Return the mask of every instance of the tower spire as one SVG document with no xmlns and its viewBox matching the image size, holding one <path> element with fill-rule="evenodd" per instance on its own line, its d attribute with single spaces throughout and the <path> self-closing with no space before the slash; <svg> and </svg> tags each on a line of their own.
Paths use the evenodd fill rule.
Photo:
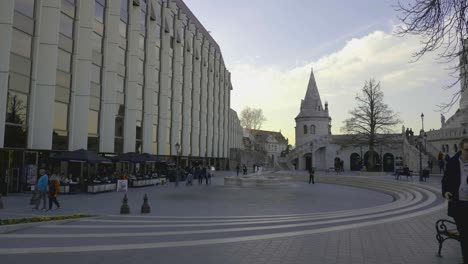
<svg viewBox="0 0 468 264">
<path fill-rule="evenodd" d="M 318 90 L 316 82 L 314 75 L 313 69 L 311 69 L 311 72 L 309 80 L 308 86 L 304 100 L 302 101 L 301 108 L 301 112 L 305 110 L 312 111 L 322 111 L 324 110 Z"/>
</svg>

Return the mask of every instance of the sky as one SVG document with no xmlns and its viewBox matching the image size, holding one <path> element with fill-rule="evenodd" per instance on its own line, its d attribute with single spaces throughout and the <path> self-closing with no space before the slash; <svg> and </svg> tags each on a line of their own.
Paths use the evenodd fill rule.
<svg viewBox="0 0 468 264">
<path fill-rule="evenodd" d="M 232 89 L 231 94 L 231 106 L 238 114 L 246 107 L 261 108 L 267 120 L 262 126 L 262 130 L 281 131 L 289 140 L 290 144 L 295 144 L 295 118 L 299 113 L 301 101 L 305 96 L 311 70 L 313 68 L 322 103 L 328 102 L 330 115 L 332 119 L 332 134 L 342 134 L 343 121 L 350 117 L 349 113 L 355 106 L 355 97 L 360 91 L 366 81 L 372 78 L 380 82 L 385 102 L 399 115 L 403 125 L 417 131 L 421 129 L 421 113 L 424 113 L 424 130 L 439 129 L 441 125 L 439 105 L 448 102 L 459 86 L 447 90 L 446 87 L 454 81 L 452 67 L 438 59 L 438 53 L 431 53 L 418 60 L 411 56 L 421 47 L 419 36 L 397 36 L 396 31 L 400 23 L 395 6 L 398 0 L 290 0 L 286 1 L 272 0 L 183 0 L 220 46 L 224 61 L 231 74 Z M 458 103 L 444 115 L 448 118 L 458 109 Z M 401 132 L 401 126 L 397 126 L 395 132 Z"/>
</svg>

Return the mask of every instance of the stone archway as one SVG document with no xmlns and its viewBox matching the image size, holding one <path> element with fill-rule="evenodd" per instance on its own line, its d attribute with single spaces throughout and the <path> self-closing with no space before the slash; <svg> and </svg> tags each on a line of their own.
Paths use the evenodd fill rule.
<svg viewBox="0 0 468 264">
<path fill-rule="evenodd" d="M 312 159 L 312 155 L 310 154 L 309 154 L 304 157 L 305 159 L 305 168 L 308 172 L 313 166 Z"/>
<path fill-rule="evenodd" d="M 380 164 L 380 158 L 377 152 L 375 151 L 373 151 L 373 162 L 374 166 L 370 167 L 370 151 L 367 151 L 364 156 L 364 166 L 365 166 L 367 171 L 380 171 L 380 168 L 378 164 Z"/>
<path fill-rule="evenodd" d="M 361 169 L 361 158 L 359 154 L 357 153 L 352 153 L 350 156 L 350 170 L 353 171 L 360 171 Z"/>
<path fill-rule="evenodd" d="M 383 155 L 383 170 L 386 172 L 393 172 L 395 169 L 395 160 L 394 155 L 390 153 L 387 153 Z"/>
</svg>

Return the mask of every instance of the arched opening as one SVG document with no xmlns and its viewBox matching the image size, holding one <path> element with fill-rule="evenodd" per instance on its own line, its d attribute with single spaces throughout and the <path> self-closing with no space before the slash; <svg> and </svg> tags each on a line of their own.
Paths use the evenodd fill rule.
<svg viewBox="0 0 468 264">
<path fill-rule="evenodd" d="M 305 156 L 305 160 L 306 170 L 309 171 L 312 167 L 312 155 L 310 154 Z"/>
<path fill-rule="evenodd" d="M 364 166 L 365 166 L 367 171 L 379 171 L 380 169 L 380 168 L 378 164 L 380 164 L 380 158 L 377 152 L 375 151 L 373 151 L 373 162 L 371 162 L 370 157 L 371 159 L 370 151 L 367 151 L 364 156 Z"/>
<path fill-rule="evenodd" d="M 361 169 L 361 159 L 360 155 L 356 153 L 352 153 L 350 157 L 350 170 L 353 171 L 360 171 Z"/>
<path fill-rule="evenodd" d="M 315 130 L 315 125 L 311 125 L 310 128 L 310 134 L 315 134 L 316 133 Z"/>
<path fill-rule="evenodd" d="M 389 153 L 385 153 L 383 157 L 383 170 L 386 172 L 393 172 L 395 169 L 395 165 L 394 167 L 395 161 L 394 163 L 394 158 L 393 154 Z"/>
</svg>

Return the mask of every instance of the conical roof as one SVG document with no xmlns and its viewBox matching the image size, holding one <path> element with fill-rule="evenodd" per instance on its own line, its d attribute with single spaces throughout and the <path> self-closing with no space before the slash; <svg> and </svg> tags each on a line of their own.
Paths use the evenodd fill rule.
<svg viewBox="0 0 468 264">
<path fill-rule="evenodd" d="M 308 116 L 323 116 L 325 110 L 322 104 L 319 92 L 317 86 L 313 71 L 313 68 L 311 71 L 309 82 L 306 93 L 305 98 L 302 100 L 301 105 L 300 113 L 297 117 Z"/>
</svg>

